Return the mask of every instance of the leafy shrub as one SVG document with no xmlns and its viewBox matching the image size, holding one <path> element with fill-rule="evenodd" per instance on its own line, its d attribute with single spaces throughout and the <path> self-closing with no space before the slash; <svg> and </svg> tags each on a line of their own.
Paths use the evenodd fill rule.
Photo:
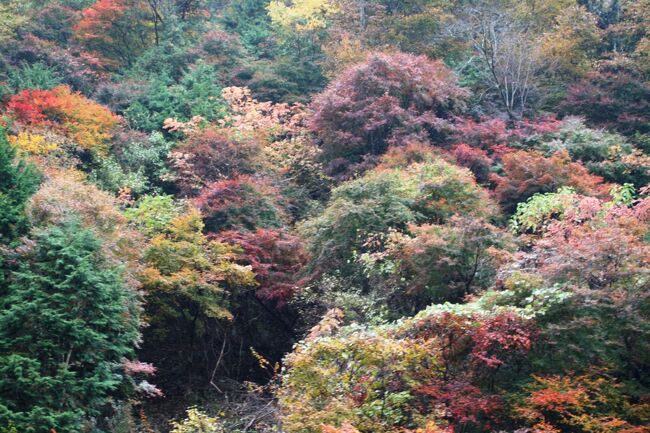
<svg viewBox="0 0 650 433">
<path fill-rule="evenodd" d="M 192 52 L 207 63 L 215 66 L 215 70 L 219 73 L 219 79 L 225 81 L 234 81 L 236 73 L 240 72 L 246 57 L 246 52 L 240 40 L 237 36 L 222 30 L 215 29 L 203 34 L 195 49 Z"/>
<path fill-rule="evenodd" d="M 554 132 L 529 136 L 524 141 L 525 145 L 532 146 L 549 154 L 562 150 L 567 150 L 572 159 L 585 163 L 605 161 L 610 156 L 612 147 L 618 147 L 625 151 L 630 151 L 630 146 L 625 137 L 618 134 L 588 128 L 584 123 L 583 119 L 576 117 L 569 117 L 563 120 L 558 130 Z"/>
<path fill-rule="evenodd" d="M 540 431 L 560 431 L 569 429 L 580 432 L 597 431 L 605 432 L 610 431 L 642 431 L 643 427 L 637 425 L 641 420 L 635 416 L 635 409 L 644 410 L 637 405 L 631 404 L 621 390 L 621 384 L 604 371 L 593 369 L 585 374 L 565 376 L 555 375 L 533 377 L 534 381 L 526 387 L 525 399 L 515 408 L 517 414 L 531 424 L 533 429 Z"/>
<path fill-rule="evenodd" d="M 313 199 L 325 199 L 329 192 L 331 180 L 326 174 L 320 159 L 321 150 L 302 135 L 288 140 L 276 141 L 263 148 L 263 154 L 271 167 L 300 188 L 306 190 L 308 196 Z"/>
<path fill-rule="evenodd" d="M 482 118 L 478 120 L 471 118 L 456 118 L 451 128 L 453 141 L 462 144 L 466 144 L 473 148 L 483 149 L 491 158 L 496 159 L 512 151 L 511 146 L 529 137 L 539 137 L 554 133 L 561 126 L 561 122 L 553 117 L 540 117 L 535 119 L 524 119 L 511 123 L 499 118 Z"/>
<path fill-rule="evenodd" d="M 148 45 L 154 42 L 154 35 L 149 24 L 149 12 L 145 3 L 138 0 L 99 0 L 82 11 L 82 17 L 73 29 L 76 37 L 86 48 L 101 59 L 101 66 L 108 69 L 116 69 L 120 66 L 127 65 L 133 62 L 137 55 L 142 53 Z"/>
<path fill-rule="evenodd" d="M 112 111 L 120 115 L 124 115 L 129 106 L 147 90 L 147 86 L 145 82 L 131 79 L 122 79 L 124 80 L 107 81 L 103 81 L 97 84 L 93 90 L 93 98 L 110 109 Z"/>
<path fill-rule="evenodd" d="M 55 44 L 48 40 L 44 40 L 31 34 L 26 34 L 20 40 L 16 41 L 15 51 L 13 56 L 18 64 L 22 61 L 29 63 L 37 61 L 45 64 L 49 68 L 57 73 L 62 84 L 68 85 L 71 89 L 81 92 L 86 95 L 92 94 L 103 75 L 97 71 L 99 62 L 97 58 L 86 52 Z"/>
<path fill-rule="evenodd" d="M 49 90 L 60 84 L 61 80 L 58 73 L 53 69 L 49 67 L 43 62 L 36 62 L 31 64 L 22 62 L 19 69 L 13 70 L 9 72 L 8 89 L 8 93 L 14 94 L 27 89 L 32 89 Z"/>
<path fill-rule="evenodd" d="M 643 312 L 647 306 L 648 296 L 643 288 L 647 277 L 648 246 L 645 241 L 648 231 L 647 222 L 650 217 L 648 198 L 635 199 L 631 203 L 617 199 L 607 202 L 591 197 L 574 195 L 574 200 L 561 217 L 550 222 L 544 236 L 535 242 L 529 256 L 512 264 L 515 268 L 526 261 L 526 269 L 542 277 L 545 287 L 557 287 L 572 294 L 563 307 L 546 316 L 541 316 L 549 324 L 544 336 L 557 350 L 540 353 L 538 358 L 554 372 L 569 370 L 582 371 L 587 365 L 606 365 L 620 378 L 631 378 L 650 364 L 647 344 L 650 325 Z M 569 351 L 561 349 L 574 344 L 577 350 Z"/>
<path fill-rule="evenodd" d="M 154 132 L 149 135 L 133 131 L 117 132 L 112 142 L 111 155 L 98 160 L 95 167 L 92 167 L 91 178 L 104 189 L 117 193 L 128 191 L 128 193 L 137 196 L 147 193 L 171 192 L 175 190 L 172 182 L 173 174 L 167 163 L 174 142 L 169 141 L 159 132 Z"/>
<path fill-rule="evenodd" d="M 189 133 L 189 137 L 172 151 L 172 161 L 177 174 L 177 182 L 181 191 L 188 195 L 194 195 L 204 186 L 213 182 L 231 178 L 241 175 L 249 175 L 254 173 L 260 164 L 259 158 L 262 148 L 261 144 L 252 137 L 223 129 L 208 128 L 203 130 L 196 130 Z"/>
<path fill-rule="evenodd" d="M 190 408 L 186 410 L 187 417 L 179 422 L 173 422 L 171 433 L 224 433 L 225 431 L 217 418 L 211 417 L 198 410 L 197 408 Z"/>
<path fill-rule="evenodd" d="M 559 188 L 565 186 L 573 187 L 577 192 L 585 194 L 596 195 L 603 192 L 602 178 L 589 174 L 586 168 L 579 163 L 572 163 L 567 151 L 560 151 L 547 158 L 539 152 L 516 151 L 502 156 L 503 170 L 503 176 L 493 176 L 492 180 L 496 183 L 495 193 L 497 198 L 507 213 L 514 213 L 518 204 L 538 193 L 554 192 Z"/>
<path fill-rule="evenodd" d="M 517 207 L 516 213 L 512 216 L 510 223 L 512 230 L 517 233 L 543 233 L 554 220 L 562 218 L 567 210 L 574 205 L 576 198 L 575 191 L 569 187 L 562 187 L 556 192 L 541 194 L 536 194 L 530 198 L 525 202 L 520 202 Z"/>
<path fill-rule="evenodd" d="M 525 146 L 532 146 L 544 152 L 548 155 L 561 150 L 566 150 L 574 161 L 582 162 L 591 173 L 602 176 L 608 181 L 620 183 L 633 183 L 639 187 L 644 186 L 650 181 L 650 175 L 648 171 L 648 157 L 629 143 L 627 139 L 621 135 L 600 130 L 591 129 L 585 126 L 583 120 L 579 118 L 566 118 L 562 123 L 560 128 L 555 132 L 527 137 L 524 141 Z"/>
<path fill-rule="evenodd" d="M 209 241 L 201 232 L 203 227 L 198 211 L 193 209 L 186 213 L 172 219 L 167 233 L 159 234 L 152 239 L 144 254 L 144 259 L 147 267 L 142 273 L 141 278 L 145 288 L 151 297 L 162 296 L 167 292 L 198 304 L 199 310 L 194 313 L 220 319 L 232 317 L 227 308 L 227 295 L 224 283 L 240 281 L 251 282 L 253 275 L 250 270 L 232 263 L 234 249 L 217 241 Z M 230 265 L 230 270 L 226 272 Z"/>
<path fill-rule="evenodd" d="M 283 411 L 283 427 L 291 433 L 320 431 L 321 424 L 337 425 L 348 423 L 363 432 L 396 432 L 401 427 L 412 427 L 411 423 L 431 421 L 440 421 L 434 413 L 429 416 L 418 414 L 414 389 L 419 383 L 425 383 L 438 375 L 436 367 L 439 361 L 432 356 L 433 349 L 430 342 L 420 342 L 413 340 L 397 340 L 388 333 L 380 330 L 352 330 L 343 337 L 329 336 L 326 331 L 337 324 L 322 321 L 318 333 L 313 331 L 311 337 L 301 344 L 286 358 L 286 371 L 283 377 L 283 385 L 279 392 L 279 401 Z"/>
<path fill-rule="evenodd" d="M 495 415 L 502 406 L 501 396 L 488 390 L 486 385 L 502 371 L 509 371 L 513 380 L 518 363 L 525 359 L 533 344 L 534 326 L 527 320 L 512 313 L 497 313 L 475 312 L 464 306 L 451 307 L 434 306 L 411 319 L 385 326 L 363 327 L 355 325 L 342 327 L 342 312 L 335 310 L 328 312 L 323 319 L 287 358 L 279 395 L 284 427 L 288 432 L 318 432 L 321 424 L 336 426 L 347 425 L 363 432 L 429 431 L 447 431 L 446 427 L 482 429 L 496 421 Z"/>
<path fill-rule="evenodd" d="M 244 265 L 251 266 L 259 285 L 256 292 L 258 298 L 273 305 L 279 309 L 285 307 L 299 289 L 299 274 L 308 259 L 301 240 L 295 236 L 280 230 L 258 229 L 251 232 L 237 232 L 233 231 L 221 232 L 217 236 L 220 241 L 240 247 L 243 251 L 238 257 L 238 262 Z"/>
<path fill-rule="evenodd" d="M 131 67 L 124 71 L 125 78 L 131 80 L 151 82 L 161 78 L 170 82 L 179 82 L 192 66 L 200 58 L 197 52 L 191 48 L 191 42 L 185 38 L 171 37 L 162 41 L 155 45 L 151 46 L 139 56 L 137 58 Z"/>
<path fill-rule="evenodd" d="M 132 223 L 139 227 L 141 231 L 150 236 L 164 233 L 168 228 L 172 220 L 180 215 L 180 208 L 174 201 L 173 197 L 168 195 L 153 196 L 149 195 L 141 198 L 137 205 L 125 211 L 126 218 Z"/>
<path fill-rule="evenodd" d="M 509 250 L 513 249 L 512 240 L 500 229 L 478 218 L 453 216 L 447 224 L 415 226 L 409 226 L 409 234 L 389 234 L 384 251 L 360 255 L 360 260 L 370 276 L 370 285 L 389 299 L 388 304 L 395 315 L 414 313 L 432 303 L 451 302 L 460 302 L 468 295 L 476 293 L 491 287 L 494 282 L 498 268 L 509 256 Z"/>
<path fill-rule="evenodd" d="M 25 90 L 10 99 L 7 106 L 10 113 L 17 121 L 30 125 L 44 125 L 51 126 L 63 133 L 82 149 L 94 152 L 98 154 L 104 154 L 108 151 L 109 141 L 121 120 L 106 108 L 86 98 L 78 93 L 72 92 L 68 86 L 58 86 L 51 90 Z"/>
<path fill-rule="evenodd" d="M 489 179 L 490 171 L 493 161 L 484 150 L 462 143 L 456 145 L 451 149 L 451 153 L 459 165 L 470 169 L 479 183 L 484 183 Z"/>
<path fill-rule="evenodd" d="M 241 176 L 234 179 L 215 182 L 206 186 L 194 201 L 195 205 L 203 212 L 205 225 L 207 230 L 213 232 L 232 229 L 254 230 L 258 228 L 279 228 L 283 226 L 287 218 L 285 210 L 278 197 L 278 190 L 264 180 L 246 176 Z"/>
<path fill-rule="evenodd" d="M 506 121 L 502 119 L 498 118 L 481 119 L 477 121 L 471 118 L 460 118 L 455 121 L 452 128 L 452 137 L 454 141 L 461 143 L 465 143 L 472 147 L 480 148 L 486 151 L 491 151 L 496 146 L 503 146 L 508 144 L 517 136 L 516 131 L 509 129 Z"/>
<path fill-rule="evenodd" d="M 585 116 L 591 124 L 611 128 L 626 134 L 632 134 L 637 131 L 642 133 L 649 132 L 650 108 L 650 87 L 638 72 L 624 64 L 618 64 L 614 61 L 602 63 L 595 71 L 590 73 L 581 81 L 569 87 L 567 97 L 561 107 L 565 112 Z"/>
<path fill-rule="evenodd" d="M 355 255 L 370 251 L 376 248 L 366 244 L 372 235 L 385 234 L 391 229 L 405 231 L 409 223 L 444 223 L 454 214 L 469 215 L 492 215 L 494 209 L 485 191 L 480 188 L 469 171 L 437 159 L 431 162 L 417 163 L 407 167 L 389 169 L 379 168 L 358 179 L 345 183 L 334 190 L 330 202 L 322 214 L 304 222 L 301 228 L 304 237 L 308 240 L 312 257 L 311 268 L 320 272 L 338 269 L 345 275 L 349 275 L 357 269 L 352 260 Z"/>
<path fill-rule="evenodd" d="M 56 42 L 62 45 L 71 41 L 74 35 L 73 26 L 80 19 L 79 12 L 75 6 L 83 6 L 84 0 L 71 5 L 56 3 L 51 3 L 36 12 L 27 26 L 30 33 L 43 40 Z"/>
<path fill-rule="evenodd" d="M 323 92 L 315 98 L 312 107 L 314 111 L 311 127 L 322 143 L 325 158 L 330 161 L 339 157 L 355 162 L 363 155 L 384 153 L 389 144 L 400 144 L 406 136 L 419 134 L 435 142 L 439 141 L 448 119 L 454 111 L 461 107 L 467 92 L 457 86 L 455 75 L 439 61 L 432 61 L 422 57 L 399 54 L 372 54 L 366 61 L 348 69 Z"/>
<path fill-rule="evenodd" d="M 46 155 L 59 149 L 58 143 L 49 141 L 47 136 L 37 134 L 33 134 L 26 132 L 20 132 L 16 135 L 8 138 L 11 144 L 20 151 L 28 155 Z"/>
<path fill-rule="evenodd" d="M 387 149 L 386 153 L 379 158 L 379 168 L 386 168 L 390 169 L 401 168 L 405 168 L 412 164 L 419 163 L 429 163 L 433 162 L 440 157 L 440 152 L 429 144 L 416 140 L 408 140 L 401 146 L 392 146 Z"/>
</svg>

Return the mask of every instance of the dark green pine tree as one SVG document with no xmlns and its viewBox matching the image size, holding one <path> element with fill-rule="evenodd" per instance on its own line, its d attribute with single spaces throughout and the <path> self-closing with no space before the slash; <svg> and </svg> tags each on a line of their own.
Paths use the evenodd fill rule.
<svg viewBox="0 0 650 433">
<path fill-rule="evenodd" d="M 101 416 L 110 401 L 126 389 L 128 382 L 121 369 L 122 360 L 133 356 L 135 344 L 139 337 L 139 320 L 136 296 L 125 288 L 120 269 L 109 266 L 101 250 L 101 244 L 93 233 L 73 222 L 59 227 L 51 227 L 36 234 L 34 246 L 20 258 L 18 269 L 12 276 L 0 315 L 0 427 L 13 423 L 21 433 L 50 433 L 52 428 L 58 433 L 98 432 L 94 420 Z"/>
<path fill-rule="evenodd" d="M 0 244 L 8 244 L 27 231 L 28 226 L 27 219 L 24 212 L 26 203 L 30 196 L 37 190 L 41 180 L 41 175 L 34 166 L 16 158 L 16 152 L 7 140 L 5 128 L 0 127 Z"/>
</svg>

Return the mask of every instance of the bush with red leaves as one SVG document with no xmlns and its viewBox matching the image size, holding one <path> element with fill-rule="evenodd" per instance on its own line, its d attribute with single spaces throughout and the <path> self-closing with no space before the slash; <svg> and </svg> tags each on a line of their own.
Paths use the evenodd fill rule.
<svg viewBox="0 0 650 433">
<path fill-rule="evenodd" d="M 499 368 L 516 367 L 517 363 L 524 361 L 533 344 L 533 338 L 536 332 L 533 322 L 513 313 L 505 312 L 494 315 L 461 315 L 456 313 L 443 311 L 428 315 L 416 323 L 416 333 L 419 338 L 438 338 L 442 349 L 440 356 L 445 377 L 456 377 L 472 378 L 479 383 L 484 382 L 488 384 Z"/>
<path fill-rule="evenodd" d="M 601 177 L 592 175 L 588 171 L 581 163 L 572 162 L 569 154 L 565 151 L 560 151 L 549 157 L 546 157 L 540 153 L 520 150 L 506 154 L 502 158 L 504 176 L 493 175 L 491 179 L 496 185 L 495 194 L 497 198 L 506 212 L 512 213 L 516 210 L 517 204 L 526 200 L 535 194 L 553 192 L 563 186 L 573 187 L 577 192 L 588 195 L 597 195 L 605 192 L 606 188 Z"/>
<path fill-rule="evenodd" d="M 435 142 L 439 141 L 451 115 L 463 106 L 463 102 L 468 95 L 466 90 L 459 87 L 454 73 L 440 61 L 432 61 L 425 57 L 401 53 L 389 54 L 380 53 L 369 56 L 367 60 L 346 70 L 324 91 L 315 97 L 312 106 L 314 113 L 311 123 L 311 128 L 321 142 L 325 158 L 330 161 L 340 157 L 357 163 L 363 155 L 384 153 L 390 144 L 400 144 L 408 137 L 418 136 Z"/>
<path fill-rule="evenodd" d="M 636 132 L 646 133 L 650 132 L 650 84 L 636 71 L 623 65 L 607 64 L 589 74 L 580 82 L 569 87 L 567 98 L 560 107 L 565 113 L 583 115 L 591 124 L 614 129 L 626 134 L 632 134 Z"/>
<path fill-rule="evenodd" d="M 244 136 L 234 137 L 231 131 L 209 128 L 202 130 L 192 131 L 187 139 L 173 151 L 171 157 L 173 165 L 177 173 L 177 183 L 180 190 L 186 195 L 192 196 L 198 193 L 200 189 L 209 183 L 241 175 L 252 174 L 257 166 L 256 159 L 261 151 L 261 144 L 252 137 Z"/>
<path fill-rule="evenodd" d="M 282 230 L 258 229 L 253 232 L 228 231 L 219 233 L 217 237 L 220 241 L 239 246 L 243 249 L 243 253 L 239 256 L 238 261 L 242 264 L 251 266 L 259 284 L 256 295 L 260 300 L 275 304 L 276 308 L 281 309 L 290 301 L 297 291 L 299 285 L 298 274 L 307 261 L 307 254 L 302 243 L 301 239 Z"/>
<path fill-rule="evenodd" d="M 247 176 L 240 176 L 231 180 L 223 180 L 214 182 L 205 187 L 193 202 L 200 210 L 204 218 L 205 228 L 208 232 L 216 232 L 233 229 L 242 230 L 254 230 L 258 228 L 281 228 L 287 219 L 286 211 L 280 202 L 279 191 L 265 180 Z"/>
<path fill-rule="evenodd" d="M 508 124 L 504 119 L 496 118 L 482 119 L 478 121 L 471 118 L 456 118 L 452 128 L 452 139 L 456 142 L 465 143 L 472 147 L 480 148 L 486 151 L 492 152 L 493 145 L 506 145 L 513 141 L 513 136 L 514 132 L 508 128 Z"/>
<path fill-rule="evenodd" d="M 487 152 L 480 148 L 472 147 L 464 143 L 455 145 L 451 150 L 451 153 L 454 157 L 457 164 L 470 169 L 479 183 L 484 183 L 489 179 L 490 169 L 494 162 L 493 159 L 488 156 Z"/>
<path fill-rule="evenodd" d="M 518 360 L 523 359 L 531 349 L 533 332 L 529 322 L 512 313 L 502 313 L 493 317 L 484 318 L 474 330 L 472 334 L 473 346 L 471 356 L 478 367 L 493 370 L 508 364 L 515 364 Z"/>
<path fill-rule="evenodd" d="M 471 118 L 456 118 L 452 128 L 452 140 L 457 143 L 465 143 L 471 147 L 483 149 L 491 157 L 497 159 L 514 150 L 509 146 L 531 135 L 542 135 L 557 132 L 563 123 L 554 117 L 541 117 L 535 120 L 525 119 L 509 124 L 506 120 L 499 118 L 488 118 L 477 121 Z"/>
<path fill-rule="evenodd" d="M 457 380 L 446 382 L 442 380 L 438 380 L 415 389 L 418 396 L 428 399 L 438 405 L 445 405 L 445 418 L 454 425 L 465 427 L 469 425 L 479 425 L 484 427 L 485 431 L 490 431 L 490 419 L 495 417 L 498 412 L 503 410 L 503 401 L 498 395 L 484 393 L 481 389 L 467 381 Z"/>
<path fill-rule="evenodd" d="M 505 312 L 494 315 L 474 314 L 459 314 L 454 311 L 434 311 L 415 322 L 414 337 L 418 338 L 439 340 L 440 351 L 438 355 L 442 374 L 440 378 L 435 379 L 417 388 L 416 392 L 424 404 L 438 405 L 443 404 L 446 408 L 446 419 L 456 426 L 474 425 L 483 427 L 482 431 L 490 431 L 490 425 L 498 421 L 497 417 L 504 407 L 501 397 L 494 392 L 494 383 L 499 373 L 501 380 L 508 380 L 506 376 L 517 370 L 527 358 L 537 331 L 533 322 L 513 313 Z"/>
<path fill-rule="evenodd" d="M 49 90 L 27 89 L 11 97 L 7 104 L 8 113 L 18 122 L 30 126 L 46 126 L 51 127 L 71 138 L 78 146 L 84 149 L 103 153 L 107 151 L 109 142 L 121 120 L 105 107 L 85 97 L 77 92 L 73 92 L 67 85 L 61 85 Z"/>
<path fill-rule="evenodd" d="M 87 50 L 97 55 L 101 60 L 101 65 L 108 69 L 116 69 L 121 66 L 130 64 L 149 46 L 154 42 L 154 33 L 156 29 L 150 23 L 151 15 L 148 4 L 139 0 L 98 0 L 82 11 L 82 16 L 79 22 L 73 28 L 75 35 Z M 156 25 L 159 19 L 154 16 Z"/>
</svg>

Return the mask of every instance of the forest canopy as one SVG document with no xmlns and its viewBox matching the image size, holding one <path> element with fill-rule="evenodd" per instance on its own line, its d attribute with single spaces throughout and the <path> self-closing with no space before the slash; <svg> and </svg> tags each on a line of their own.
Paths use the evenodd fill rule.
<svg viewBox="0 0 650 433">
<path fill-rule="evenodd" d="M 650 425 L 650 0 L 5 0 L 0 3 L 0 433 L 646 433 Z"/>
</svg>

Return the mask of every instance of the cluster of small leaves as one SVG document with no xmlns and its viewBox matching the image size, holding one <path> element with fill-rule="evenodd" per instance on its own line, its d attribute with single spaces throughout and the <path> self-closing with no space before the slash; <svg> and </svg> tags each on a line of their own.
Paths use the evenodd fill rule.
<svg viewBox="0 0 650 433">
<path fill-rule="evenodd" d="M 300 281 L 298 276 L 307 259 L 307 255 L 300 238 L 283 231 L 259 228 L 255 231 L 247 232 L 225 231 L 217 235 L 219 240 L 240 247 L 243 251 L 236 261 L 251 267 L 259 284 L 256 294 L 262 300 L 275 304 L 276 308 L 283 308 L 300 289 Z"/>
<path fill-rule="evenodd" d="M 225 431 L 218 419 L 207 415 L 202 412 L 195 407 L 192 407 L 186 410 L 186 418 L 178 422 L 173 422 L 171 433 L 222 433 Z"/>
<path fill-rule="evenodd" d="M 518 233 L 537 233 L 544 232 L 547 226 L 555 219 L 560 219 L 564 216 L 564 212 L 575 202 L 575 191 L 569 187 L 562 187 L 556 192 L 535 195 L 524 202 L 520 202 L 515 213 L 510 220 L 510 226 L 513 232 Z"/>
</svg>

